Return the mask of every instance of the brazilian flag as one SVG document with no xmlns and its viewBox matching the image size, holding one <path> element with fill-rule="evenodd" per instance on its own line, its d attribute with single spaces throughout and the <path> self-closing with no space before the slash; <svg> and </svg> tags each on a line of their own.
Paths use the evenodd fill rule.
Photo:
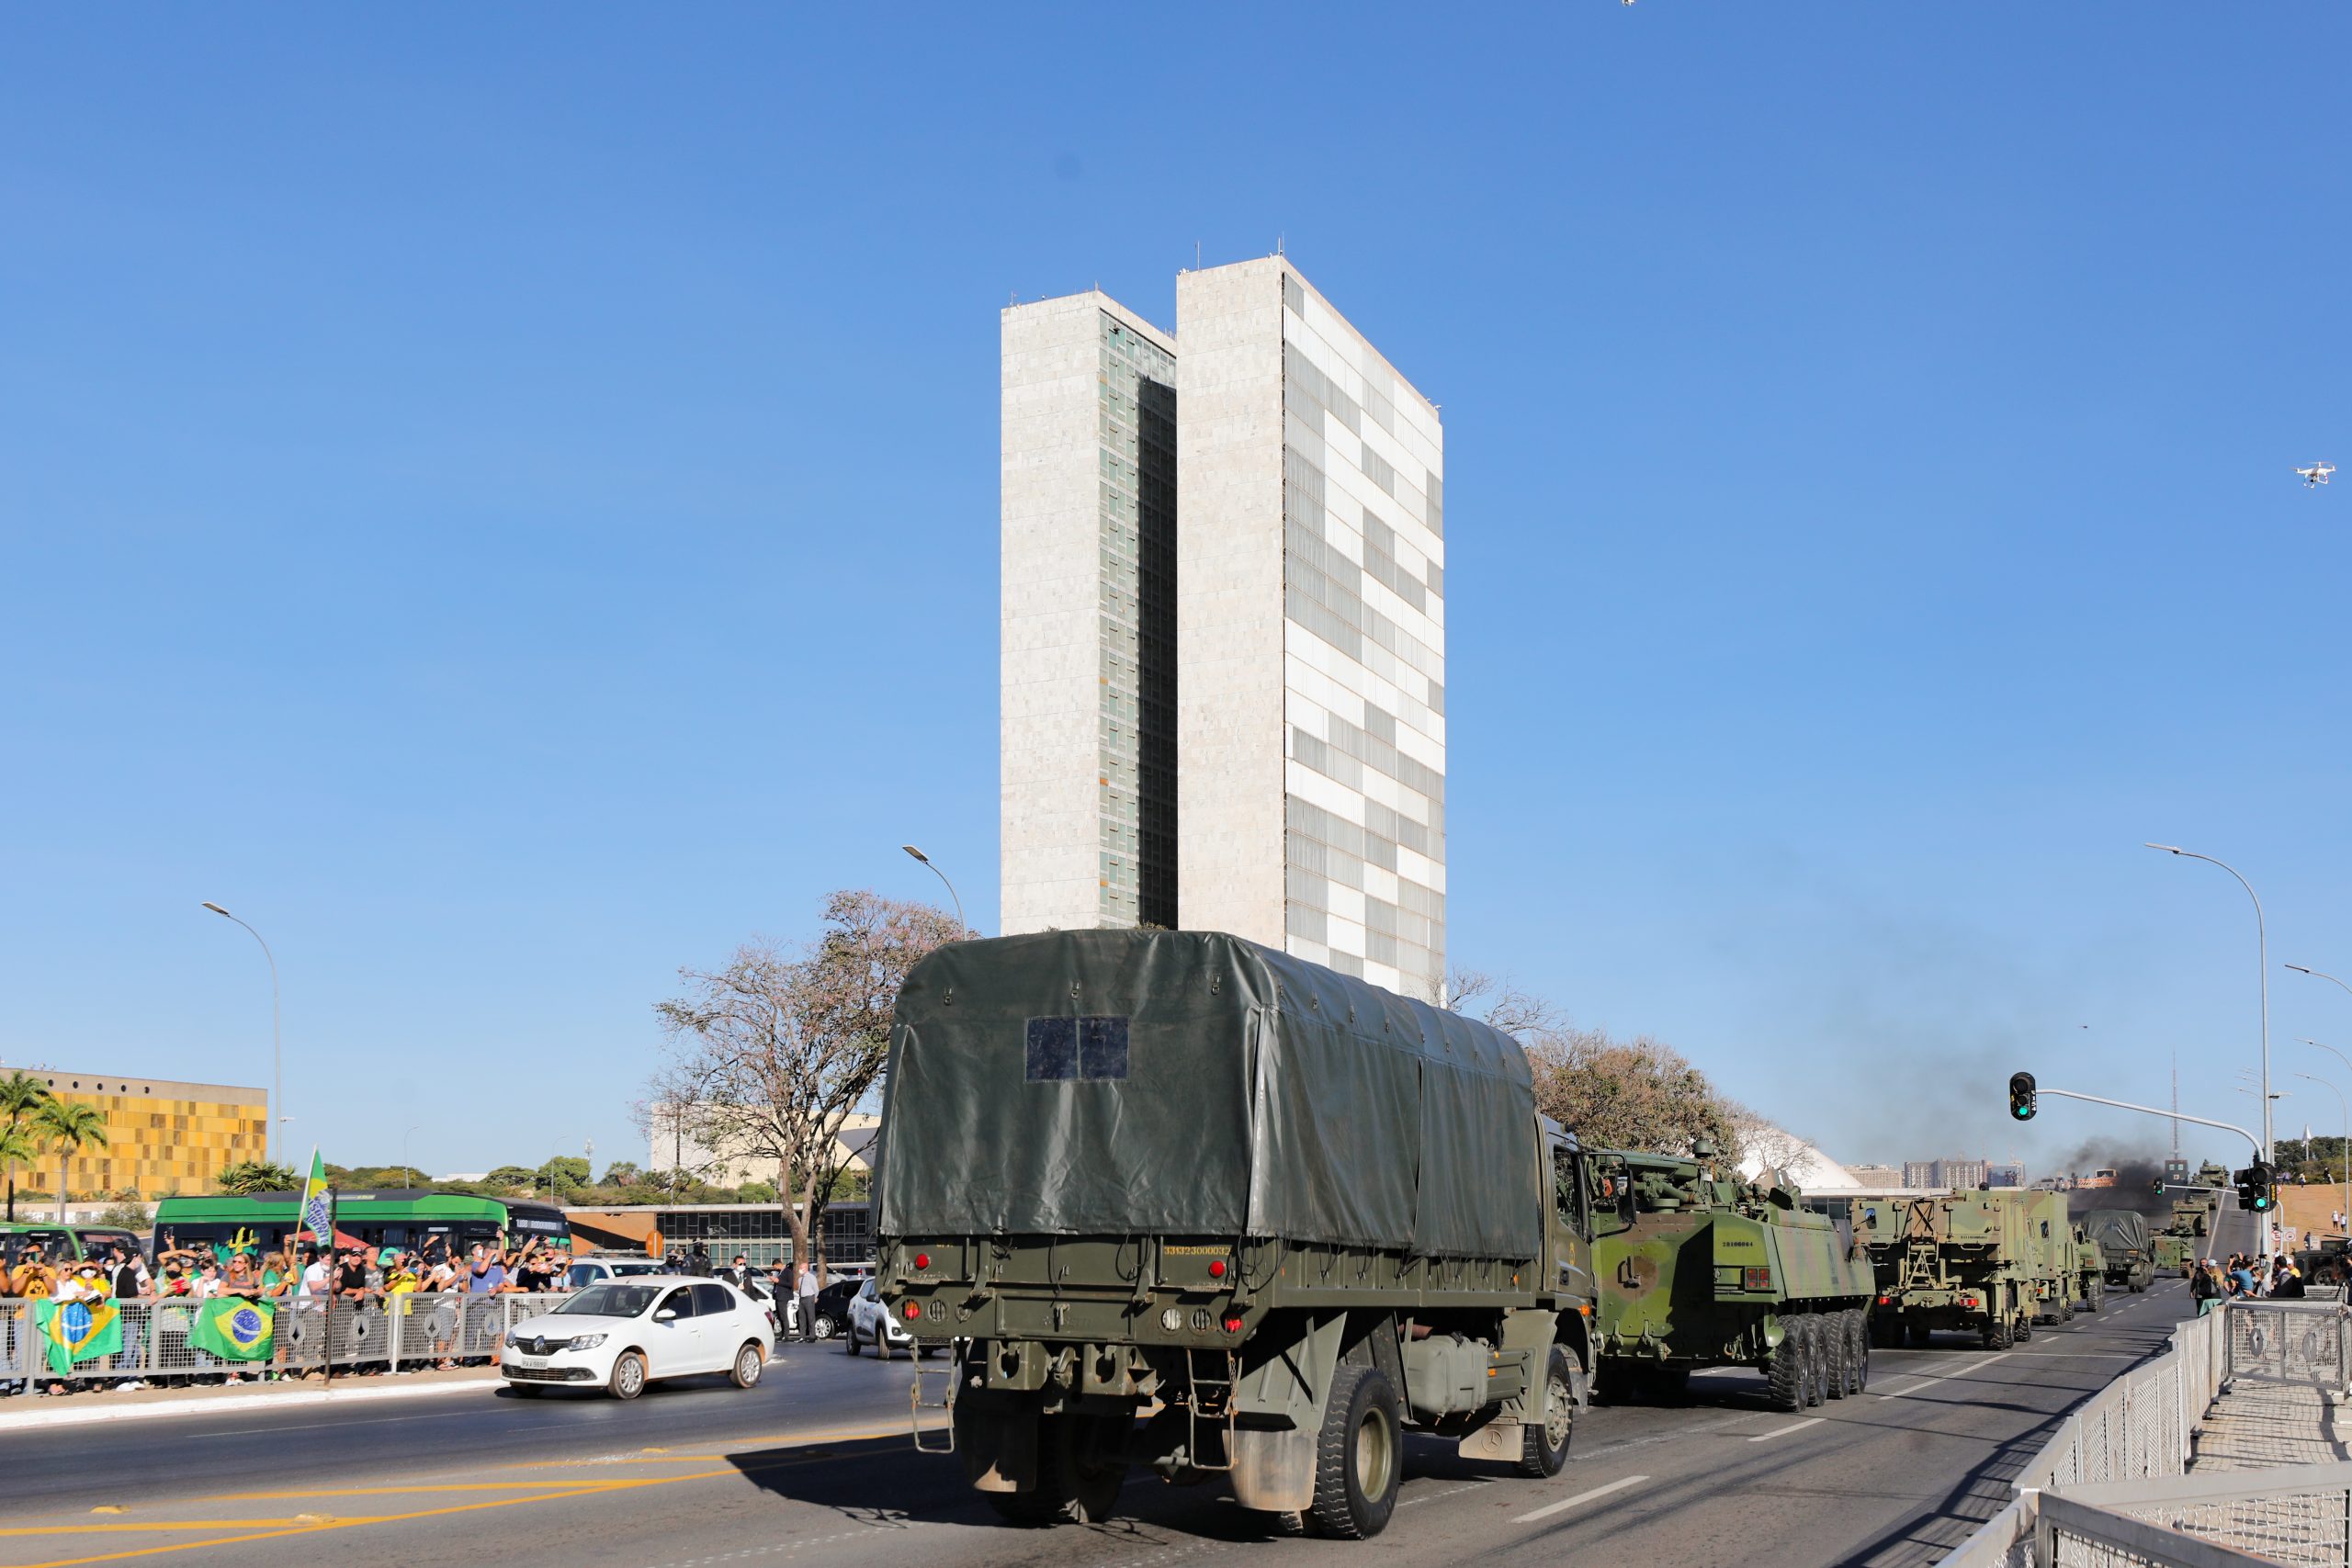
<svg viewBox="0 0 2352 1568">
<path fill-rule="evenodd" d="M 226 1360 L 255 1360 L 268 1358 L 273 1346 L 275 1306 L 270 1301 L 222 1296 L 203 1303 L 187 1337 L 189 1347 Z"/>
<path fill-rule="evenodd" d="M 47 1298 L 35 1302 L 35 1328 L 44 1344 L 50 1370 L 59 1376 L 71 1376 L 74 1363 L 121 1352 L 124 1344 L 119 1306 L 110 1299 L 96 1300 L 60 1302 Z"/>
</svg>

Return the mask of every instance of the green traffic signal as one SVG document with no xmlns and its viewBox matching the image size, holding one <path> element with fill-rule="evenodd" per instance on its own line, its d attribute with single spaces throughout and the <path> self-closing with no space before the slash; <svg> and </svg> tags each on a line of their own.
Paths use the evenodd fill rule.
<svg viewBox="0 0 2352 1568">
<path fill-rule="evenodd" d="M 2021 1121 L 2033 1119 L 2037 1109 L 2037 1089 L 2035 1077 L 2030 1072 L 2017 1072 L 2010 1077 L 2008 1087 L 2010 1114 L 2014 1119 Z"/>
</svg>

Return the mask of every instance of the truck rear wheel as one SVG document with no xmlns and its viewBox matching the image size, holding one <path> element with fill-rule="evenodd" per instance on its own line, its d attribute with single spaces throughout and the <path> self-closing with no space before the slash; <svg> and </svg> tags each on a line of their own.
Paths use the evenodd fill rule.
<svg viewBox="0 0 2352 1568">
<path fill-rule="evenodd" d="M 1986 1348 L 1997 1351 L 2005 1351 L 2010 1348 L 2015 1339 L 2010 1321 L 2005 1317 L 1996 1317 L 1988 1324 L 1984 1335 L 1984 1343 Z"/>
<path fill-rule="evenodd" d="M 1857 1309 L 1849 1314 L 1852 1322 L 1851 1336 L 1853 1357 L 1849 1393 L 1857 1397 L 1866 1392 L 1869 1381 L 1870 1353 L 1871 1349 L 1867 1311 Z"/>
<path fill-rule="evenodd" d="M 1835 1369 L 1841 1357 L 1828 1319 L 1815 1315 L 1806 1318 L 1806 1362 L 1809 1373 L 1808 1407 L 1817 1407 L 1826 1403 Z"/>
<path fill-rule="evenodd" d="M 1097 1524 L 1108 1518 L 1126 1476 L 1126 1461 L 1105 1449 L 1119 1436 L 1104 1417 L 1059 1415 L 1041 1416 L 1038 1423 L 1035 1485 L 1023 1492 L 982 1494 L 1000 1516 L 1015 1524 L 1035 1527 L 1064 1523 Z"/>
<path fill-rule="evenodd" d="M 1826 1348 L 1826 1397 L 1831 1400 L 1842 1400 L 1853 1392 L 1857 1359 L 1860 1353 L 1856 1342 L 1854 1314 L 1840 1310 L 1823 1318 L 1823 1336 Z"/>
<path fill-rule="evenodd" d="M 1803 1319 L 1792 1318 L 1783 1320 L 1781 1342 L 1771 1351 L 1767 1372 L 1767 1395 L 1773 1408 L 1785 1413 L 1796 1413 L 1804 1407 L 1806 1398 L 1805 1356 L 1800 1326 Z"/>
<path fill-rule="evenodd" d="M 1521 1474 L 1545 1479 L 1558 1473 L 1566 1461 L 1572 1436 L 1574 1415 L 1574 1387 L 1571 1364 L 1567 1351 L 1555 1342 L 1550 1348 L 1545 1361 L 1543 1420 L 1522 1424 L 1523 1452 L 1518 1466 Z"/>
<path fill-rule="evenodd" d="M 1375 1368 L 1346 1363 L 1335 1370 L 1317 1443 L 1315 1496 L 1305 1519 L 1318 1534 L 1338 1539 L 1368 1539 L 1383 1531 L 1394 1511 L 1401 1477 L 1402 1429 L 1397 1394 L 1386 1376 Z"/>
</svg>

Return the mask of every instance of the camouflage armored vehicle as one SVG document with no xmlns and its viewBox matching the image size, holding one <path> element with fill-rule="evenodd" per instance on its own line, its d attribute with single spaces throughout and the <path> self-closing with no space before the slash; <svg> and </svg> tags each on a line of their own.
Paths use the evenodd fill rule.
<svg viewBox="0 0 2352 1568">
<path fill-rule="evenodd" d="M 2156 1267 L 2167 1269 L 2185 1278 L 2206 1250 L 2219 1201 L 2219 1192 L 2199 1190 L 2173 1200 L 2170 1218 L 2164 1231 L 2154 1239 L 2154 1260 Z M 2200 1178 L 2218 1168 L 2209 1167 L 2198 1172 Z"/>
<path fill-rule="evenodd" d="M 1594 1209 L 1593 1257 L 1600 1294 L 1598 1348 L 1602 1385 L 1614 1397 L 1652 1397 L 1679 1393 L 1695 1368 L 1740 1364 L 1766 1370 L 1770 1398 L 1778 1408 L 1792 1411 L 1861 1392 L 1868 1379 L 1868 1313 L 1875 1290 L 1871 1260 L 1847 1242 L 1828 1218 L 1800 1207 L 1796 1188 L 1778 1179 L 1748 1184 L 1714 1169 L 1713 1145 L 1702 1141 L 1689 1158 L 1615 1151 L 1589 1154 L 1601 1193 L 1619 1197 Z"/>
<path fill-rule="evenodd" d="M 2145 1217 L 2132 1210 L 2104 1208 L 2091 1210 L 2081 1222 L 2085 1233 L 2097 1243 L 2104 1258 L 2106 1284 L 2135 1293 L 2143 1292 L 2153 1281 L 2156 1261 Z"/>
<path fill-rule="evenodd" d="M 2074 1316 L 2078 1268 L 2076 1241 L 2070 1215 L 2068 1194 L 2054 1190 L 2031 1190 L 2019 1193 L 2027 1212 L 2026 1234 L 2032 1262 L 2030 1270 L 2037 1321 L 2067 1322 Z"/>
<path fill-rule="evenodd" d="M 1006 1517 L 1031 1524 L 1102 1519 L 1136 1467 L 1178 1483 L 1220 1478 L 1246 1508 L 1299 1513 L 1328 1536 L 1375 1535 L 1394 1510 L 1408 1426 L 1456 1439 L 1463 1453 L 1544 1479 L 1561 1470 L 1592 1368 L 1589 1163 L 1573 1138 L 1537 1114 L 1526 1055 L 1509 1035 L 1285 954 L 1222 934 L 1101 929 L 953 943 L 920 962 L 898 998 L 879 1149 L 877 1294 L 922 1348 L 952 1349 L 942 1395 L 966 1475 Z"/>
<path fill-rule="evenodd" d="M 1988 1348 L 2001 1349 L 2030 1338 L 2040 1306 L 2047 1255 L 2024 1191 L 2003 1190 L 1857 1201 L 1854 1211 L 1855 1235 L 1874 1260 L 1878 1294 L 1873 1318 L 1881 1345 L 1927 1345 L 1936 1330 L 1974 1331 Z"/>
</svg>

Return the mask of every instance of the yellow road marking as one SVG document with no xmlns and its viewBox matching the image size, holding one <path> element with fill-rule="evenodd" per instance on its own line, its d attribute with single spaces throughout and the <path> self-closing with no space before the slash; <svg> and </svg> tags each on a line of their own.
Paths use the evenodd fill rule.
<svg viewBox="0 0 2352 1568">
<path fill-rule="evenodd" d="M 289 1526 L 317 1522 L 321 1516 L 255 1519 L 222 1518 L 191 1521 L 162 1521 L 94 1524 L 68 1523 L 0 1528 L 0 1538 L 66 1533 L 94 1533 L 187 1530 Z"/>
<path fill-rule="evenodd" d="M 213 1528 L 251 1531 L 256 1524 L 272 1526 L 258 1532 L 145 1547 L 22 1565 L 26 1568 L 78 1568 L 173 1552 L 414 1520 L 549 1501 L 563 1501 L 626 1491 L 752 1473 L 818 1462 L 831 1456 L 798 1455 L 762 1462 L 731 1464 L 722 1468 L 670 1475 L 571 1482 L 551 1479 L 540 1484 L 561 1489 L 543 1490 L 526 1495 L 481 1500 L 401 1513 L 285 1524 L 262 1520 L 215 1520 Z M 465 1489 L 465 1483 L 427 1483 L 413 1488 L 372 1488 L 345 1491 L 232 1495 L 213 1501 L 399 1494 Z M 899 1427 L 879 1432 L 800 1438 L 803 1443 L 897 1435 Z M 39 1533 L 97 1533 L 124 1527 L 85 1524 Z"/>
</svg>

